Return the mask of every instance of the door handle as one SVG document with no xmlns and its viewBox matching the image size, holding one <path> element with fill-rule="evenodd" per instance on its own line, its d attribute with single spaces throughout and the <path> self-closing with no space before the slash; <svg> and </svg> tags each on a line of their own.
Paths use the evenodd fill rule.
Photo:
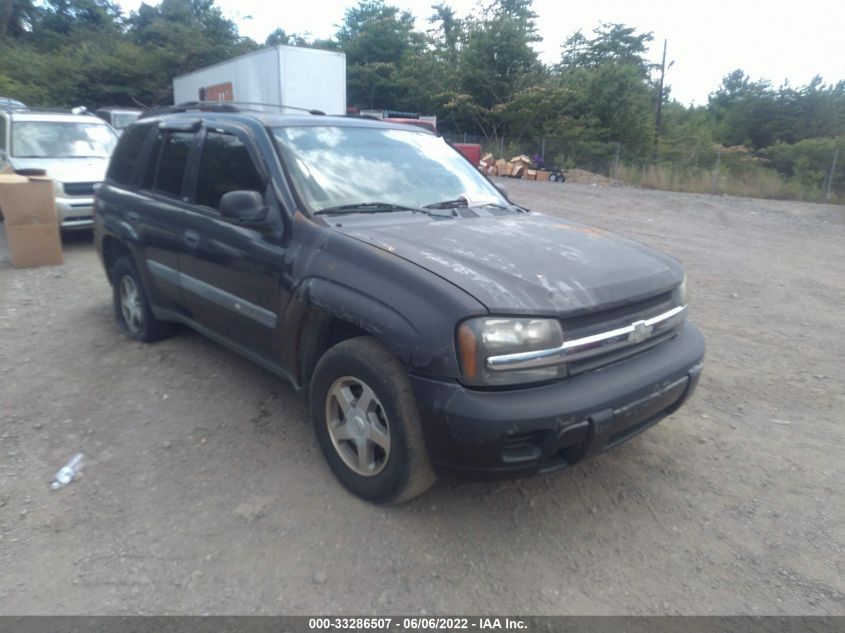
<svg viewBox="0 0 845 633">
<path fill-rule="evenodd" d="M 198 233 L 192 230 L 188 230 L 183 233 L 183 239 L 186 244 L 191 247 L 195 247 L 199 242 L 200 237 Z"/>
</svg>

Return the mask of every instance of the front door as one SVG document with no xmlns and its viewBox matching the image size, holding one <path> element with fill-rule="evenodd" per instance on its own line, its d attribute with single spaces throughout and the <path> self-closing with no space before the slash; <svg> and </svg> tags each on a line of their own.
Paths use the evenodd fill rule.
<svg viewBox="0 0 845 633">
<path fill-rule="evenodd" d="M 285 249 L 280 207 L 269 181 L 269 174 L 259 167 L 258 153 L 245 132 L 236 126 L 210 124 L 203 132 L 196 169 L 193 203 L 187 218 L 180 259 L 180 282 L 184 301 L 191 319 L 198 325 L 236 345 L 240 350 L 275 364 L 279 356 L 280 288 Z M 221 216 L 218 210 L 221 197 L 228 191 L 260 191 L 269 207 L 270 221 L 267 227 L 258 228 L 239 225 Z"/>
</svg>

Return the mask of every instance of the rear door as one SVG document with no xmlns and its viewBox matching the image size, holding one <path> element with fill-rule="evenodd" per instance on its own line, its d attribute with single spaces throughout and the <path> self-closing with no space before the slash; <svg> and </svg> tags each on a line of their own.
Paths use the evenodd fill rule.
<svg viewBox="0 0 845 633">
<path fill-rule="evenodd" d="M 278 321 L 280 289 L 285 250 L 285 237 L 282 233 L 281 209 L 258 149 L 248 130 L 236 124 L 215 124 L 207 125 L 201 134 L 193 187 L 194 204 L 186 216 L 186 229 L 180 259 L 180 279 L 184 299 L 192 320 L 202 327 L 236 345 L 241 351 L 274 363 L 278 360 Z M 269 209 L 269 222 L 263 227 L 241 226 L 222 217 L 218 210 L 221 197 L 228 192 L 237 190 L 260 191 Z"/>
<path fill-rule="evenodd" d="M 145 283 L 152 300 L 158 307 L 180 312 L 184 309 L 179 281 L 179 258 L 190 205 L 186 190 L 187 182 L 185 177 L 188 164 L 196 150 L 198 121 L 160 123 L 151 142 L 149 157 L 138 176 L 139 182 L 136 196 L 126 201 L 127 220 L 139 236 L 143 251 L 141 261 Z"/>
</svg>

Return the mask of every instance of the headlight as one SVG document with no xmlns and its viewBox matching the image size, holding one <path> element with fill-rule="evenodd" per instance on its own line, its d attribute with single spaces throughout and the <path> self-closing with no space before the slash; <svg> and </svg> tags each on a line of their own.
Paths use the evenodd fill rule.
<svg viewBox="0 0 845 633">
<path fill-rule="evenodd" d="M 481 386 L 509 385 L 549 380 L 566 375 L 565 364 L 533 369 L 494 371 L 487 366 L 487 359 L 492 356 L 549 349 L 559 347 L 563 344 L 563 333 L 559 322 L 553 319 L 484 317 L 465 321 L 458 329 L 458 349 L 464 383 Z"/>
</svg>

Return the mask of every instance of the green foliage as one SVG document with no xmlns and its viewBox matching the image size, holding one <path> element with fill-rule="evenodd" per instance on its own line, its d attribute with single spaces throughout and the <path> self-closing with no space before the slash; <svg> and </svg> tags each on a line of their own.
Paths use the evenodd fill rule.
<svg viewBox="0 0 845 633">
<path fill-rule="evenodd" d="M 308 41 L 306 36 L 295 33 L 287 34 L 283 28 L 277 28 L 269 34 L 265 40 L 264 45 L 267 46 L 277 46 L 281 45 L 296 46 L 308 46 Z"/>
<path fill-rule="evenodd" d="M 24 0 L 10 0 L 24 8 L 26 28 L 8 28 L 5 40 L 0 39 L 4 63 L 0 72 L 0 93 L 17 97 L 29 103 L 48 106 L 155 105 L 172 101 L 172 77 L 253 49 L 258 46 L 250 40 L 240 37 L 235 24 L 224 17 L 212 0 L 164 0 L 157 6 L 143 4 L 127 20 L 120 12 L 118 5 L 107 0 L 50 0 L 30 12 Z"/>
<path fill-rule="evenodd" d="M 472 95 L 473 99 L 483 108 L 490 109 L 497 105 L 509 102 L 516 93 L 544 79 L 544 71 L 531 44 L 539 40 L 534 22 L 535 14 L 530 10 L 531 0 L 496 0 L 485 9 L 481 18 L 469 17 L 464 24 L 464 38 L 458 61 L 461 87 L 464 93 Z"/>
<path fill-rule="evenodd" d="M 845 134 L 845 80 L 833 85 L 824 85 L 820 77 L 815 77 L 806 87 L 795 89 L 785 85 L 776 90 L 766 80 L 752 81 L 742 70 L 736 70 L 725 77 L 719 89 L 710 95 L 708 106 L 718 124 L 718 139 L 728 145 L 745 144 L 757 150 L 780 142 L 793 143 L 801 139 Z"/>
<path fill-rule="evenodd" d="M 648 43 L 654 39 L 652 33 L 637 33 L 634 28 L 615 23 L 603 23 L 593 31 L 594 37 L 589 40 L 579 29 L 563 43 L 560 67 L 561 71 L 583 68 L 596 68 L 609 64 L 629 66 L 636 68 L 642 78 L 647 78 L 655 65 L 649 62 L 646 56 Z"/>
<path fill-rule="evenodd" d="M 838 167 L 833 174 L 832 189 L 841 192 L 845 191 L 845 135 L 834 138 L 815 138 L 802 140 L 794 144 L 779 143 L 759 151 L 760 156 L 766 159 L 770 166 L 788 179 L 797 182 L 804 188 L 822 189 L 830 176 L 834 152 L 838 149 Z"/>
<path fill-rule="evenodd" d="M 31 0 L 0 0 L 0 42 L 21 37 L 29 31 L 39 18 L 42 10 Z"/>
<path fill-rule="evenodd" d="M 411 13 L 386 5 L 383 0 L 363 0 L 358 6 L 346 10 L 344 21 L 336 35 L 340 48 L 347 56 L 347 93 L 349 102 L 363 108 L 394 108 L 407 97 L 407 83 L 403 86 L 403 74 L 399 70 L 407 65 L 407 60 L 418 57 L 424 47 L 424 36 L 414 31 L 414 19 Z"/>
</svg>

